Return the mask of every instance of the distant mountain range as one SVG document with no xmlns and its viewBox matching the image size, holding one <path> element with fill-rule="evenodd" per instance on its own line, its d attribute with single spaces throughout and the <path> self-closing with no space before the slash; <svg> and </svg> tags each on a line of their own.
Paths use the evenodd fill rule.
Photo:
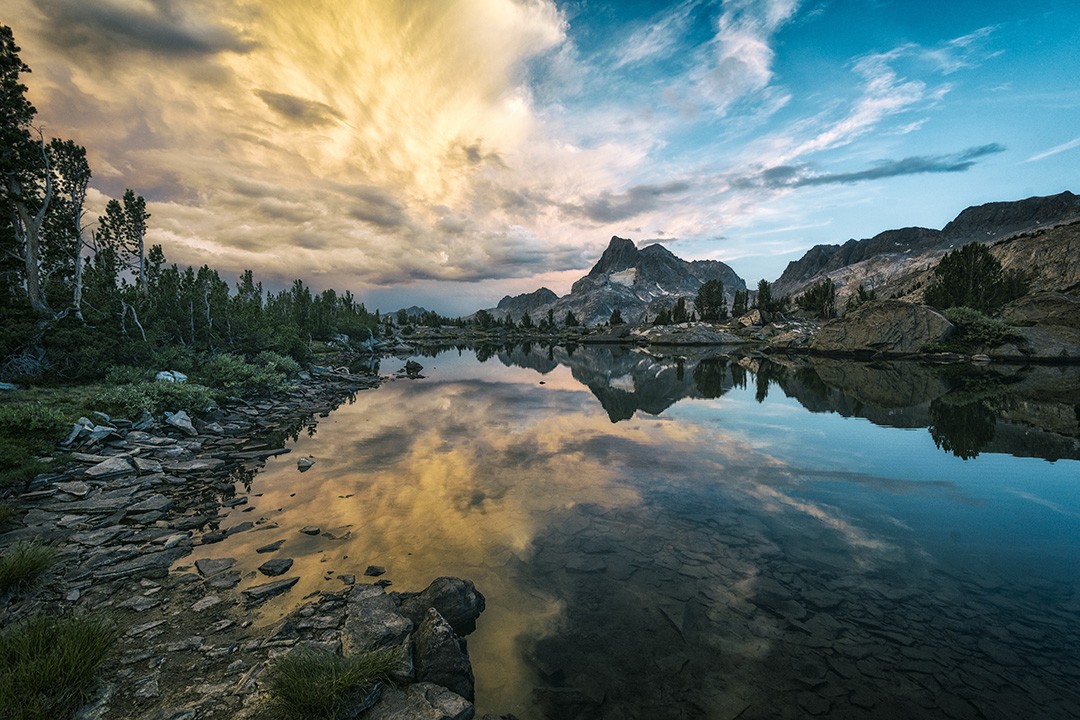
<svg viewBox="0 0 1080 720">
<path fill-rule="evenodd" d="M 574 283 L 570 293 L 561 297 L 546 288 L 513 297 L 504 297 L 497 307 L 487 310 L 500 320 L 510 314 L 517 322 L 526 312 L 536 321 L 544 318 L 550 309 L 560 325 L 569 311 L 581 322 L 591 325 L 607 322 L 616 308 L 626 322 L 636 322 L 670 308 L 682 297 L 691 303 L 702 285 L 709 280 L 721 280 L 730 304 L 734 291 L 747 289 L 745 281 L 723 262 L 706 260 L 688 261 L 679 258 L 661 245 L 653 244 L 639 249 L 631 239 L 612 237 L 607 248 L 588 274 Z"/>
<path fill-rule="evenodd" d="M 879 298 L 896 297 L 918 301 L 931 269 L 947 251 L 974 242 L 993 244 L 992 251 L 1006 267 L 1020 268 L 1033 275 L 1033 289 L 1069 290 L 1080 273 L 1080 261 L 1074 251 L 1080 232 L 1080 196 L 1067 192 L 1009 202 L 995 202 L 967 208 L 940 230 L 918 227 L 887 230 L 871 238 L 830 245 L 817 245 L 789 265 L 773 284 L 773 296 L 796 296 L 827 277 L 837 285 L 838 306 L 861 285 L 876 291 Z M 591 325 L 606 322 L 616 307 L 626 322 L 638 322 L 672 306 L 681 296 L 691 303 L 703 283 L 714 278 L 723 282 L 729 305 L 736 290 L 746 289 L 746 282 L 722 261 L 685 261 L 657 243 L 639 249 L 632 240 L 612 236 L 607 248 L 588 274 L 574 283 L 570 293 L 561 297 L 547 288 L 516 296 L 506 296 L 489 312 L 499 319 L 512 316 L 516 322 L 526 313 L 539 322 L 550 309 L 559 324 L 572 311 L 578 320 Z"/>
<path fill-rule="evenodd" d="M 841 245 L 816 245 L 798 260 L 791 262 L 773 286 L 774 296 L 799 294 L 812 285 L 828 277 L 838 286 L 838 299 L 843 300 L 861 284 L 877 291 L 879 297 L 911 295 L 923 285 L 924 276 L 946 251 L 974 242 L 995 243 L 1019 235 L 1056 230 L 1080 221 L 1080 196 L 1067 191 L 1056 195 L 1030 198 L 1011 202 L 996 202 L 967 208 L 941 230 L 913 227 L 885 231 L 869 239 L 850 240 Z M 1003 255 L 1000 259 L 1007 267 L 1008 261 Z"/>
</svg>

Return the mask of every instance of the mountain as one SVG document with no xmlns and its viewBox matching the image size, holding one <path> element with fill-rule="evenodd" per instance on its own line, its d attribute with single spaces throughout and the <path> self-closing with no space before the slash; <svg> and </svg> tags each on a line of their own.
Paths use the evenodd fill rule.
<svg viewBox="0 0 1080 720">
<path fill-rule="evenodd" d="M 679 258 L 661 245 L 655 244 L 639 249 L 631 239 L 612 237 L 607 248 L 588 274 L 576 281 L 568 295 L 559 298 L 544 288 L 530 294 L 503 298 L 497 308 L 489 310 L 498 319 L 510 314 L 517 320 L 527 311 L 536 321 L 542 319 L 550 308 L 560 323 L 570 311 L 581 322 L 592 325 L 608 321 L 614 309 L 618 309 L 626 322 L 635 322 L 672 307 L 681 296 L 691 304 L 701 285 L 710 280 L 721 280 L 730 305 L 735 290 L 746 290 L 746 284 L 730 267 L 719 261 L 687 261 Z"/>
<path fill-rule="evenodd" d="M 1021 235 L 1052 230 L 1080 219 L 1080 196 L 1067 191 L 1056 195 L 1030 198 L 1011 202 L 996 202 L 967 208 L 941 230 L 913 227 L 885 231 L 868 239 L 848 241 L 842 245 L 816 245 L 798 260 L 790 263 L 773 286 L 774 295 L 796 295 L 828 276 L 838 287 L 838 297 L 841 302 L 861 284 L 870 289 L 876 289 L 880 297 L 909 294 L 920 288 L 923 275 L 949 250 L 972 242 L 995 243 Z"/>
<path fill-rule="evenodd" d="M 526 313 L 532 314 L 540 308 L 553 303 L 558 300 L 558 296 L 548 288 L 544 287 L 530 293 L 513 296 L 505 296 L 498 304 L 496 310 L 505 312 L 517 318 Z"/>
</svg>

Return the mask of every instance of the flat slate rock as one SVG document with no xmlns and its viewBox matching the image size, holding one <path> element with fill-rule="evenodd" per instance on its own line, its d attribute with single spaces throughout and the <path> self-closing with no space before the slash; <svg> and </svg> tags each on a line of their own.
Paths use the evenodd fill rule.
<svg viewBox="0 0 1080 720">
<path fill-rule="evenodd" d="M 208 578 L 205 582 L 208 587 L 217 590 L 224 590 L 232 588 L 239 584 L 241 580 L 241 573 L 237 570 L 231 570 L 218 573 Z"/>
<path fill-rule="evenodd" d="M 385 574 L 386 570 L 383 566 L 370 565 L 365 569 L 364 575 L 370 577 L 377 577 Z"/>
<path fill-rule="evenodd" d="M 236 562 L 235 558 L 205 558 L 196 560 L 195 563 L 196 568 L 201 575 L 206 577 L 231 568 Z"/>
<path fill-rule="evenodd" d="M 218 458 L 198 458 L 196 459 L 173 462 L 163 464 L 163 468 L 167 471 L 185 473 L 219 469 L 225 465 L 225 461 Z"/>
<path fill-rule="evenodd" d="M 91 490 L 91 486 L 84 482 L 78 481 L 62 482 L 53 483 L 55 487 L 65 493 L 81 498 L 85 497 Z"/>
<path fill-rule="evenodd" d="M 253 604 L 261 603 L 277 595 L 285 592 L 292 588 L 299 580 L 299 576 L 270 582 L 245 589 L 242 592 L 249 600 Z"/>
<path fill-rule="evenodd" d="M 321 528 L 317 526 L 306 526 L 302 528 L 301 527 L 300 532 L 308 535 L 315 536 L 320 534 Z"/>
<path fill-rule="evenodd" d="M 263 563 L 257 570 L 267 576 L 274 577 L 282 575 L 292 567 L 294 561 L 290 558 L 274 558 Z"/>
<path fill-rule="evenodd" d="M 91 477 L 98 478 L 134 472 L 134 468 L 126 458 L 120 457 L 113 457 L 96 464 L 86 469 L 83 474 Z"/>
<path fill-rule="evenodd" d="M 256 552 L 262 554 L 276 551 L 281 548 L 285 542 L 284 538 L 260 547 L 256 549 Z"/>
</svg>

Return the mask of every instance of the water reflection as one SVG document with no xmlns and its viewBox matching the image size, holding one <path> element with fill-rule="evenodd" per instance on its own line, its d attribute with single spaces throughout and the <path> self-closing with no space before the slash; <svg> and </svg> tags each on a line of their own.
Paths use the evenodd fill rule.
<svg viewBox="0 0 1080 720">
<path fill-rule="evenodd" d="M 489 351 L 504 363 L 547 373 L 561 364 L 570 368 L 574 378 L 590 389 L 614 423 L 632 418 L 639 411 L 657 416 L 683 399 L 716 399 L 735 387 L 746 387 L 748 375 L 753 378 L 755 401 L 764 403 L 774 385 L 812 412 L 831 412 L 865 419 L 890 427 L 926 427 L 938 448 L 967 460 L 987 451 L 1036 456 L 1052 460 L 1080 457 L 1080 370 L 1074 367 L 973 367 L 965 365 L 930 365 L 907 362 L 856 363 L 825 358 L 773 359 L 730 356 L 688 355 L 655 356 L 633 347 L 587 346 L 574 355 L 561 348 L 518 346 Z M 999 420 L 1005 425 L 999 437 Z"/>
<path fill-rule="evenodd" d="M 622 347 L 495 348 L 482 364 L 465 352 L 432 355 L 421 381 L 394 381 L 335 412 L 251 481 L 249 504 L 235 507 L 221 525 L 257 518 L 258 528 L 199 549 L 195 557 L 235 556 L 249 586 L 259 582 L 257 548 L 280 538 L 302 581 L 261 610 L 266 623 L 313 590 L 341 586 L 339 574 L 360 574 L 369 563 L 385 566 L 395 588 L 414 591 L 442 573 L 469 577 L 490 601 L 469 644 L 477 675 L 478 712 L 513 712 L 524 720 L 547 718 L 1070 717 L 1080 711 L 1080 642 L 1077 556 L 1080 550 L 1076 465 L 1001 455 L 1028 419 L 1051 418 L 1053 439 L 1025 444 L 1067 451 L 1076 438 L 1072 374 L 1017 371 L 987 393 L 935 369 L 909 364 L 871 366 L 820 360 L 784 364 L 751 357 L 658 357 Z M 993 437 L 970 441 L 933 406 L 950 398 L 983 403 L 994 411 Z M 936 449 L 925 429 L 929 427 L 974 459 L 964 461 Z M 295 456 L 312 455 L 318 462 L 301 476 Z M 306 524 L 323 529 L 314 537 L 298 532 Z"/>
</svg>

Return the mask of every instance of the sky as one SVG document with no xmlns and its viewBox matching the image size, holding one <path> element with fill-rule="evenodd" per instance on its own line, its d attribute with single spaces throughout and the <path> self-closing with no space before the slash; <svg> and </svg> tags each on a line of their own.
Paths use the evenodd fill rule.
<svg viewBox="0 0 1080 720">
<path fill-rule="evenodd" d="M 492 306 L 503 296 L 548 287 L 561 295 L 596 262 L 612 235 L 663 244 L 682 258 L 723 260 L 751 284 L 777 276 L 814 244 L 840 243 L 904 225 L 940 228 L 968 205 L 1080 190 L 1080 4 L 1074 0 L 686 0 L 680 3 L 639 0 L 251 0 L 4 0 L 0 21 L 11 26 L 32 73 L 24 78 L 46 134 L 86 145 L 92 169 L 91 218 L 128 187 L 145 196 L 151 213 L 148 242 L 160 244 L 170 262 L 213 266 L 229 276 L 249 267 L 271 288 L 301 277 L 316 289 L 351 290 L 372 309 L 420 305 L 453 316 Z"/>
</svg>

